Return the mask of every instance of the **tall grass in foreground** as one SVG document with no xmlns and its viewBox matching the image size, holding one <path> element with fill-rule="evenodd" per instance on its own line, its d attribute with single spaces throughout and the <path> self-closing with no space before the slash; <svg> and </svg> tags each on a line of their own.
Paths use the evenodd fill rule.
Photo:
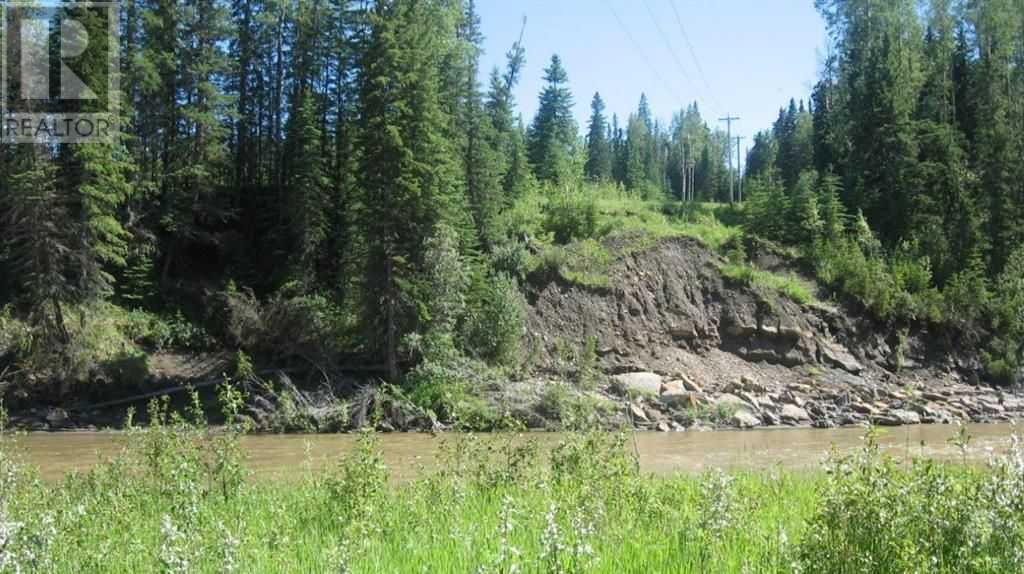
<svg viewBox="0 0 1024 574">
<path fill-rule="evenodd" d="M 0 572 L 152 572 L 579 573 L 988 572 L 1021 572 L 1024 537 L 1024 455 L 1019 447 L 984 470 L 919 462 L 901 466 L 879 454 L 870 435 L 863 451 L 848 458 L 832 457 L 821 475 L 806 476 L 774 472 L 657 479 L 640 475 L 622 436 L 599 433 L 571 434 L 543 460 L 535 443 L 512 436 L 456 436 L 446 439 L 438 469 L 407 485 L 390 484 L 373 434 L 362 434 L 358 448 L 324 472 L 311 472 L 290 485 L 248 479 L 236 440 L 245 427 L 230 416 L 227 429 L 210 430 L 196 413 L 179 416 L 154 402 L 152 427 L 133 430 L 124 453 L 86 474 L 74 475 L 57 485 L 45 485 L 20 461 L 15 440 L 0 433 Z"/>
</svg>

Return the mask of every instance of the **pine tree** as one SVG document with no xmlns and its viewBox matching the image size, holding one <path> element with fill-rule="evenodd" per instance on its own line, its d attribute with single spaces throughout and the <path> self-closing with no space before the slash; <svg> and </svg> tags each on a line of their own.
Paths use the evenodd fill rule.
<svg viewBox="0 0 1024 574">
<path fill-rule="evenodd" d="M 814 171 L 805 171 L 799 178 L 791 193 L 791 199 L 789 203 L 788 226 L 788 240 L 799 245 L 813 245 L 820 239 L 824 226 L 821 216 L 818 198 L 818 192 L 816 188 L 818 177 Z"/>
<path fill-rule="evenodd" d="M 612 135 L 611 140 L 611 145 L 613 158 L 612 165 L 612 174 L 615 181 L 622 185 L 626 185 L 628 177 L 628 149 L 624 132 L 620 126 L 617 114 L 613 114 L 611 130 Z"/>
<path fill-rule="evenodd" d="M 159 82 L 151 87 L 162 99 L 160 112 L 165 115 L 155 127 L 162 148 L 160 172 L 157 177 L 161 192 L 161 224 L 164 234 L 161 285 L 166 287 L 181 253 L 190 243 L 202 235 L 205 224 L 224 221 L 226 214 L 216 195 L 229 173 L 226 120 L 230 115 L 229 100 L 222 88 L 230 71 L 224 51 L 229 29 L 227 10 L 216 0 L 191 0 L 175 5 L 168 5 L 161 0 L 147 21 L 151 23 L 152 45 L 148 55 L 158 63 Z M 170 68 L 168 60 L 177 66 Z"/>
<path fill-rule="evenodd" d="M 504 74 L 496 68 L 492 71 L 490 87 L 485 105 L 491 120 L 496 140 L 494 148 L 502 163 L 503 173 L 502 177 L 503 205 L 507 204 L 524 193 L 530 182 L 531 176 L 524 132 L 515 113 L 515 103 L 513 91 L 518 84 L 525 61 L 525 49 L 518 41 L 506 55 L 507 62 Z"/>
<path fill-rule="evenodd" d="M 626 150 L 625 155 L 626 159 L 625 182 L 626 188 L 632 191 L 642 191 L 647 181 L 647 162 L 648 158 L 650 133 L 646 123 L 639 115 L 631 115 L 628 122 L 625 146 Z"/>
<path fill-rule="evenodd" d="M 79 143 L 59 146 L 56 156 L 61 199 L 72 217 L 76 242 L 68 246 L 73 254 L 74 268 L 67 271 L 76 279 L 78 293 L 85 299 L 101 299 L 113 294 L 116 279 L 112 273 L 125 266 L 130 234 L 122 227 L 120 208 L 132 197 L 133 189 L 129 180 L 135 168 L 119 129 L 123 122 L 120 104 L 121 94 L 110 91 L 110 86 L 119 82 L 110 82 L 108 54 L 105 50 L 87 50 L 77 61 L 77 73 L 87 85 L 92 86 L 95 97 L 77 104 L 78 110 L 103 119 L 111 128 L 106 139 L 84 145 Z M 108 33 L 109 23 L 95 11 L 68 6 L 65 10 L 81 25 L 87 37 L 102 37 Z"/>
<path fill-rule="evenodd" d="M 511 104 L 511 94 L 506 98 L 504 93 L 499 96 L 501 102 L 493 102 L 500 117 L 498 126 L 494 123 L 495 118 L 485 105 L 478 81 L 482 37 L 474 0 L 469 0 L 465 5 L 461 18 L 458 35 L 462 49 L 456 53 L 461 55 L 462 63 L 457 69 L 463 70 L 457 114 L 461 116 L 461 127 L 465 132 L 460 139 L 464 144 L 462 151 L 463 176 L 475 226 L 475 240 L 488 249 L 492 248 L 501 237 L 496 220 L 503 206 L 503 180 L 508 170 L 504 155 L 507 151 L 508 134 L 502 134 L 499 129 L 508 129 L 507 122 Z"/>
<path fill-rule="evenodd" d="M 612 175 L 612 152 L 611 145 L 608 139 L 608 126 L 605 114 L 605 105 L 599 93 L 595 93 L 591 106 L 592 112 L 587 140 L 588 154 L 585 170 L 587 177 L 593 181 L 608 181 Z"/>
<path fill-rule="evenodd" d="M 328 181 L 326 176 L 321 152 L 322 134 L 316 100 L 308 88 L 299 88 L 287 128 L 285 177 L 287 193 L 288 228 L 292 244 L 291 277 L 308 285 L 314 284 L 317 278 L 315 266 L 328 231 Z"/>
<path fill-rule="evenodd" d="M 834 42 L 844 115 L 849 125 L 837 130 L 850 146 L 849 157 L 845 166 L 846 190 L 854 206 L 864 211 L 869 222 L 880 230 L 886 243 L 894 245 L 907 236 L 907 224 L 911 210 L 916 160 L 918 153 L 913 122 L 922 80 L 922 33 L 915 0 L 821 0 L 816 4 L 825 18 Z"/>
<path fill-rule="evenodd" d="M 444 136 L 449 120 L 441 108 L 438 52 L 443 42 L 452 37 L 453 31 L 448 29 L 438 3 L 410 0 L 389 0 L 376 3 L 370 16 L 371 28 L 361 63 L 363 74 L 360 80 L 361 186 L 363 193 L 360 221 L 368 250 L 364 292 L 367 298 L 365 312 L 374 348 L 384 360 L 389 379 L 396 380 L 400 377 L 399 346 L 404 335 L 415 328 L 417 296 L 414 287 L 422 260 L 422 246 L 440 222 L 458 221 L 462 202 L 457 186 L 457 170 Z"/>
<path fill-rule="evenodd" d="M 30 323 L 40 330 L 44 343 L 50 349 L 66 346 L 71 340 L 65 320 L 64 306 L 81 300 L 82 295 L 74 274 L 75 262 L 76 226 L 69 208 L 67 197 L 56 188 L 58 170 L 45 146 L 23 146 L 11 155 L 6 163 L 2 201 L 2 238 L 8 258 L 7 263 L 15 274 L 21 301 L 29 311 Z"/>
<path fill-rule="evenodd" d="M 754 137 L 754 145 L 747 156 L 745 178 L 750 179 L 766 179 L 770 181 L 774 179 L 777 169 L 778 143 L 772 133 L 767 131 L 761 131 Z"/>
<path fill-rule="evenodd" d="M 773 135 L 778 144 L 778 152 L 776 156 L 776 164 L 784 186 L 789 190 L 793 189 L 804 171 L 811 168 L 813 164 L 813 120 L 811 114 L 804 110 L 802 101 L 798 109 L 796 101 L 791 99 L 787 110 L 780 112 L 780 118 L 773 130 Z"/>
<path fill-rule="evenodd" d="M 1024 237 L 1024 212 L 1020 198 L 1021 172 L 1019 158 L 1022 150 L 1014 119 L 1014 90 L 1012 70 L 1015 47 L 1021 35 L 1019 14 L 1012 0 L 990 0 L 980 4 L 976 12 L 975 32 L 980 56 L 975 95 L 978 107 L 978 120 L 976 138 L 977 167 L 983 189 L 987 195 L 988 222 L 987 235 L 991 243 L 990 262 L 993 275 L 1002 272 L 1012 252 Z"/>
<path fill-rule="evenodd" d="M 762 238 L 777 241 L 783 241 L 789 238 L 790 216 L 790 202 L 780 182 L 772 182 L 762 179 L 753 179 L 748 185 L 746 193 L 747 199 L 744 222 L 744 229 L 748 232 Z"/>
<path fill-rule="evenodd" d="M 820 175 L 818 182 L 818 201 L 821 211 L 822 232 L 825 239 L 832 242 L 841 241 L 845 236 L 849 219 L 841 199 L 841 180 L 833 174 L 827 172 Z"/>
<path fill-rule="evenodd" d="M 544 77 L 546 85 L 539 99 L 539 107 L 529 134 L 529 159 L 538 180 L 557 183 L 563 182 L 572 176 L 572 161 L 576 151 L 577 129 L 572 110 L 574 104 L 572 94 L 568 85 L 568 76 L 557 53 L 552 58 Z"/>
</svg>

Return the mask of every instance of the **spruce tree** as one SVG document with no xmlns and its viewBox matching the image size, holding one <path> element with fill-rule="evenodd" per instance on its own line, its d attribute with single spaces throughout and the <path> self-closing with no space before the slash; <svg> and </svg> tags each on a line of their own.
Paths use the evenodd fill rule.
<svg viewBox="0 0 1024 574">
<path fill-rule="evenodd" d="M 443 135 L 449 123 L 440 103 L 439 52 L 444 42 L 451 40 L 454 32 L 447 27 L 439 3 L 410 0 L 387 0 L 375 3 L 370 18 L 369 38 L 361 62 L 360 95 L 361 139 L 360 184 L 363 194 L 360 220 L 367 248 L 364 293 L 366 297 L 365 317 L 374 350 L 383 358 L 389 380 L 395 381 L 401 375 L 399 349 L 403 336 L 416 328 L 417 291 L 414 287 L 420 275 L 423 262 L 422 246 L 439 223 L 458 221 L 464 211 L 463 199 L 457 186 L 457 167 Z"/>
<path fill-rule="evenodd" d="M 329 186 L 324 167 L 324 159 L 321 153 L 322 133 L 316 100 L 308 88 L 299 88 L 287 127 L 285 179 L 287 192 L 288 227 L 292 248 L 290 277 L 308 286 L 316 282 L 316 263 L 328 231 L 328 192 Z"/>
<path fill-rule="evenodd" d="M 798 179 L 791 193 L 790 207 L 787 219 L 788 227 L 787 239 L 798 245 L 813 245 L 820 239 L 824 227 L 819 206 L 817 185 L 818 175 L 812 171 L 805 171 Z"/>
<path fill-rule="evenodd" d="M 1019 14 L 1012 0 L 990 0 L 979 5 L 976 11 L 975 33 L 980 60 L 978 64 L 978 79 L 974 95 L 978 106 L 978 119 L 975 151 L 982 188 L 985 192 L 988 214 L 987 234 L 991 244 L 990 259 L 992 274 L 1001 273 L 1014 249 L 1024 238 L 1024 212 L 1020 196 L 1021 169 L 1019 160 L 1021 152 L 1019 133 L 1015 133 L 1014 88 L 1012 73 L 1016 45 L 1021 35 Z"/>
<path fill-rule="evenodd" d="M 649 155 L 649 146 L 650 134 L 647 124 L 640 115 L 631 115 L 628 122 L 625 146 L 626 167 L 625 174 L 625 182 L 626 188 L 632 191 L 642 191 L 647 181 L 647 171 Z"/>
<path fill-rule="evenodd" d="M 819 175 L 818 186 L 819 203 L 821 211 L 822 232 L 825 240 L 835 242 L 842 240 L 845 236 L 848 217 L 841 199 L 841 180 L 832 173 L 827 172 Z"/>
<path fill-rule="evenodd" d="M 545 72 L 544 79 L 547 84 L 539 98 L 539 107 L 529 133 L 529 160 L 538 179 L 542 181 L 560 183 L 571 177 L 572 163 L 577 144 L 577 129 L 572 110 L 574 103 L 567 73 L 558 55 L 552 55 L 551 61 Z"/>
<path fill-rule="evenodd" d="M 608 181 L 612 175 L 612 154 L 611 145 L 608 139 L 608 127 L 607 120 L 604 114 L 605 110 L 605 105 L 599 93 L 595 93 L 591 106 L 592 112 L 587 141 L 587 149 L 588 155 L 585 170 L 587 177 L 593 181 Z"/>
<path fill-rule="evenodd" d="M 20 302 L 27 308 L 30 324 L 39 329 L 43 342 L 50 350 L 65 346 L 71 342 L 64 311 L 67 304 L 81 300 L 82 294 L 74 272 L 76 267 L 75 252 L 77 226 L 72 216 L 67 196 L 57 189 L 58 169 L 45 145 L 23 145 L 7 158 L 2 198 L 2 231 L 0 235 L 8 256 L 7 263 L 15 275 Z"/>
</svg>

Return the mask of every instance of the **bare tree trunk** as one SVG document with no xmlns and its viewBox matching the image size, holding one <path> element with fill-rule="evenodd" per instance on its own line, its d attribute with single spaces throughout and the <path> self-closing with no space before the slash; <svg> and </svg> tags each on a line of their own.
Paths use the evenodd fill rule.
<svg viewBox="0 0 1024 574">
<path fill-rule="evenodd" d="M 398 382 L 400 375 L 397 354 L 397 315 L 396 311 L 397 299 L 393 274 L 393 262 L 389 254 L 386 261 L 385 297 L 384 301 L 386 317 L 386 332 L 385 343 L 387 378 L 392 383 Z"/>
</svg>

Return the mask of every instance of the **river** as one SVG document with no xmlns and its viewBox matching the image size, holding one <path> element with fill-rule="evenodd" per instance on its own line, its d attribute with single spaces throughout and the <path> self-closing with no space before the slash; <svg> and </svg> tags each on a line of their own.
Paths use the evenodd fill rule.
<svg viewBox="0 0 1024 574">
<path fill-rule="evenodd" d="M 637 433 L 634 438 L 644 472 L 665 476 L 680 473 L 697 473 L 710 468 L 733 470 L 759 470 L 771 468 L 806 470 L 817 468 L 830 450 L 851 451 L 862 444 L 863 428 L 811 429 L 667 433 Z M 275 436 L 247 436 L 242 442 L 248 465 L 259 479 L 286 480 L 298 478 L 311 469 L 319 468 L 352 449 L 356 439 L 353 435 Z M 116 454 L 128 438 L 123 433 L 77 432 L 73 433 L 32 433 L 20 437 L 17 442 L 30 463 L 37 467 L 45 480 L 54 481 L 75 470 L 83 471 Z M 885 451 L 904 459 L 907 455 L 959 461 L 961 453 L 947 441 L 957 430 L 951 426 L 912 426 L 885 430 L 879 442 Z M 390 434 L 379 437 L 382 453 L 395 481 L 410 480 L 433 464 L 441 439 L 427 434 Z M 1005 425 L 972 425 L 967 428 L 972 438 L 968 457 L 973 461 L 984 461 L 993 452 L 1005 452 L 1017 427 Z M 558 434 L 530 434 L 544 446 L 556 444 L 560 438 Z"/>
</svg>

